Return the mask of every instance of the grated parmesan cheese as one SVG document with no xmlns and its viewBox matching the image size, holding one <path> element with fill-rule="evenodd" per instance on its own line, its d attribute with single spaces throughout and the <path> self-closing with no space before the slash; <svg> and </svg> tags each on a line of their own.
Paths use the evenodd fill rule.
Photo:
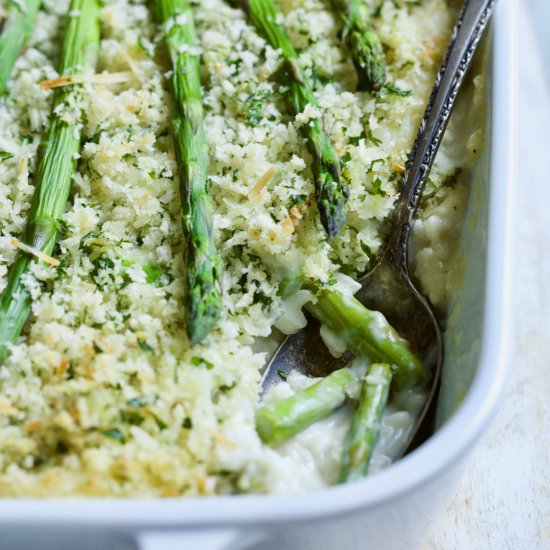
<svg viewBox="0 0 550 550">
<path fill-rule="evenodd" d="M 30 254 L 52 266 L 58 266 L 60 261 L 56 259 L 31 246 L 24 243 L 16 239 L 11 239 L 10 244 L 26 253 Z"/>
</svg>

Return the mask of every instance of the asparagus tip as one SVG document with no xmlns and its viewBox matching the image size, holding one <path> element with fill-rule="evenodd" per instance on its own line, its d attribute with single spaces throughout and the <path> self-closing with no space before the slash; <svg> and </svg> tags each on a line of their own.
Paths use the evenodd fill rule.
<svg viewBox="0 0 550 550">
<path fill-rule="evenodd" d="M 379 91 L 386 81 L 386 67 L 385 56 L 382 44 L 378 36 L 372 28 L 363 20 L 363 26 L 350 29 L 346 34 L 346 41 L 351 51 L 358 78 L 358 90 Z"/>
<path fill-rule="evenodd" d="M 345 183 L 339 181 L 339 184 L 327 185 L 323 187 L 322 193 L 318 204 L 321 221 L 329 240 L 332 240 L 339 232 L 346 222 L 349 209 L 347 203 L 347 199 L 349 195 L 349 189 Z"/>
</svg>

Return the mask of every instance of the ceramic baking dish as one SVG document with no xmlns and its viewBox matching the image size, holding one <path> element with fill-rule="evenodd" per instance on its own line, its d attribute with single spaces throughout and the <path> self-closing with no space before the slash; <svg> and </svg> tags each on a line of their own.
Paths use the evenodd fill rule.
<svg viewBox="0 0 550 550">
<path fill-rule="evenodd" d="M 140 548 L 163 550 L 242 548 L 281 529 L 299 536 L 301 530 L 316 530 L 320 541 L 333 541 L 324 548 L 335 547 L 338 531 L 350 528 L 350 522 L 359 521 L 367 549 L 418 548 L 433 518 L 447 502 L 472 448 L 487 426 L 494 413 L 506 379 L 510 316 L 510 260 L 512 240 L 515 169 L 515 55 L 514 0 L 499 0 L 490 34 L 485 141 L 484 152 L 474 175 L 468 216 L 463 237 L 466 270 L 462 294 L 449 323 L 446 342 L 446 377 L 442 387 L 438 430 L 428 441 L 387 470 L 359 482 L 299 496 L 237 496 L 196 499 L 135 500 L 95 499 L 69 500 L 0 500 L 0 549 L 45 548 L 50 541 L 57 548 Z"/>
</svg>

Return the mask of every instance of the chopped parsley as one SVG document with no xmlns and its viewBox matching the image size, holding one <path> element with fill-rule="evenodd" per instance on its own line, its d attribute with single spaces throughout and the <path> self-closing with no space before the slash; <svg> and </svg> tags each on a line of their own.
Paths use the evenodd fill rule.
<svg viewBox="0 0 550 550">
<path fill-rule="evenodd" d="M 382 145 L 383 141 L 376 137 L 375 137 L 370 129 L 369 129 L 366 134 L 366 138 L 372 143 L 377 146 L 378 146 Z"/>
<path fill-rule="evenodd" d="M 273 299 L 269 296 L 265 294 L 262 290 L 258 289 L 257 289 L 254 294 L 254 302 L 257 303 L 261 304 L 263 308 L 268 308 L 272 305 L 273 301 Z"/>
<path fill-rule="evenodd" d="M 103 432 L 103 436 L 104 435 L 119 442 L 120 443 L 124 443 L 126 439 L 123 433 L 117 428 L 113 428 Z"/>
<path fill-rule="evenodd" d="M 219 389 L 220 392 L 225 393 L 229 392 L 230 391 L 236 387 L 237 383 L 237 381 L 235 381 L 230 384 L 226 385 L 225 384 L 220 386 Z"/>
<path fill-rule="evenodd" d="M 91 231 L 81 238 L 79 245 L 79 249 L 88 255 L 92 251 L 92 247 L 88 243 L 89 240 L 97 238 L 101 235 L 101 225 L 95 229 Z"/>
<path fill-rule="evenodd" d="M 382 189 L 382 182 L 381 178 L 376 177 L 372 183 L 372 194 L 376 195 L 385 196 L 386 196 L 386 192 Z"/>
<path fill-rule="evenodd" d="M 102 255 L 95 259 L 92 263 L 94 267 L 90 275 L 95 284 L 100 288 L 103 288 L 106 279 L 113 282 L 115 278 L 114 273 L 108 271 L 114 270 L 115 266 L 114 262 L 106 256 Z M 101 275 L 106 272 L 106 278 Z"/>
<path fill-rule="evenodd" d="M 92 342 L 93 348 L 96 354 L 100 354 L 104 353 L 104 349 L 95 341 Z"/>
<path fill-rule="evenodd" d="M 14 156 L 13 154 L 5 151 L 0 151 L 0 162 L 13 158 Z"/>
<path fill-rule="evenodd" d="M 361 241 L 360 240 L 360 245 L 362 250 L 366 255 L 368 257 L 369 261 L 373 259 L 374 255 L 371 248 L 365 243 Z"/>
<path fill-rule="evenodd" d="M 160 431 L 162 431 L 168 428 L 168 425 L 160 418 L 154 413 L 151 412 L 151 414 L 156 424 Z"/>
<path fill-rule="evenodd" d="M 203 366 L 210 370 L 214 368 L 214 365 L 210 362 L 203 358 L 199 356 L 196 356 L 192 357 L 191 362 L 194 366 Z"/>
<path fill-rule="evenodd" d="M 292 206 L 303 203 L 307 200 L 308 196 L 305 194 L 292 194 L 290 198 Z"/>
<path fill-rule="evenodd" d="M 182 427 L 186 429 L 192 429 L 193 425 L 192 420 L 190 417 L 185 417 L 182 423 Z"/>
<path fill-rule="evenodd" d="M 262 119 L 262 111 L 267 100 L 271 95 L 271 91 L 267 90 L 260 90 L 250 95 L 244 102 L 244 108 L 247 126 L 248 125 L 252 127 L 258 126 Z"/>
<path fill-rule="evenodd" d="M 285 371 L 281 369 L 279 369 L 276 371 L 279 378 L 280 378 L 284 381 L 286 381 L 288 376 L 288 373 Z"/>
<path fill-rule="evenodd" d="M 138 345 L 141 350 L 148 352 L 154 353 L 154 348 L 145 341 L 141 340 L 138 340 Z"/>
<path fill-rule="evenodd" d="M 412 94 L 412 90 L 404 90 L 391 83 L 386 83 L 383 88 L 384 91 L 391 95 L 394 95 L 400 97 L 410 97 Z"/>
<path fill-rule="evenodd" d="M 145 419 L 142 415 L 134 411 L 130 410 L 123 410 L 119 412 L 122 421 L 131 425 L 135 425 L 139 426 L 143 423 Z"/>
<path fill-rule="evenodd" d="M 159 284 L 162 277 L 168 273 L 167 269 L 152 265 L 153 264 L 144 264 L 142 268 L 146 276 L 146 282 L 149 284 Z"/>
</svg>

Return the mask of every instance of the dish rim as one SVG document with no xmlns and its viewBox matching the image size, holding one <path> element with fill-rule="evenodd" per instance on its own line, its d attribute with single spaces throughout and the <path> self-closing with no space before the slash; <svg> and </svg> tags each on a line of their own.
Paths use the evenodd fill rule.
<svg viewBox="0 0 550 550">
<path fill-rule="evenodd" d="M 515 222 L 516 139 L 517 55 L 516 3 L 512 0 L 500 0 L 494 16 L 491 69 L 493 73 L 492 112 L 492 129 L 489 213 L 488 221 L 487 264 L 482 346 L 477 373 L 463 403 L 450 420 L 424 444 L 388 469 L 356 483 L 331 487 L 318 491 L 295 495 L 241 495 L 161 499 L 145 498 L 127 499 L 105 498 L 22 499 L 0 498 L 0 524 L 33 524 L 93 526 L 97 525 L 128 528 L 253 526 L 335 517 L 359 510 L 365 511 L 405 496 L 453 467 L 473 446 L 487 427 L 496 410 L 507 380 L 512 314 L 511 306 L 513 233 Z"/>
</svg>

